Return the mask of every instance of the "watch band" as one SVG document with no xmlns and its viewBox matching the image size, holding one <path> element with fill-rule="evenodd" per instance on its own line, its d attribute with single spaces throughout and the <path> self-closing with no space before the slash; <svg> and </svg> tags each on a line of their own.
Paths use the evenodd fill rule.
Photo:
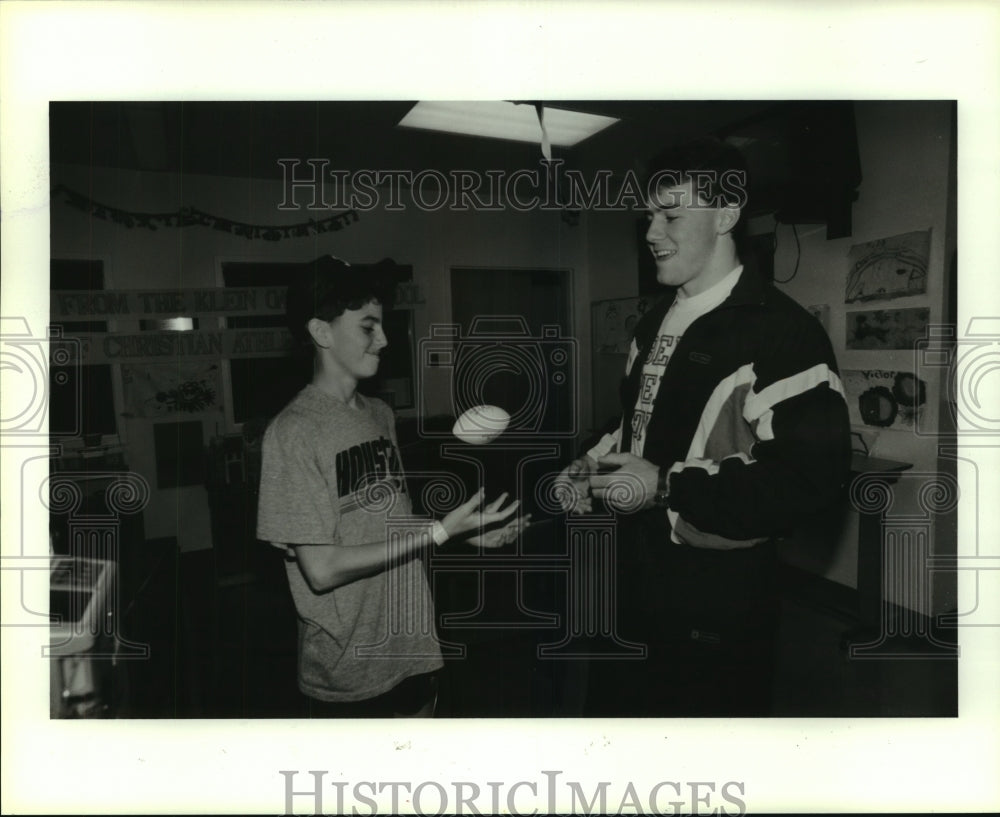
<svg viewBox="0 0 1000 817">
<path fill-rule="evenodd" d="M 661 467 L 658 472 L 657 485 L 656 492 L 654 496 L 654 505 L 658 507 L 667 507 L 669 500 L 669 471 L 666 467 Z"/>
<path fill-rule="evenodd" d="M 431 529 L 431 537 L 434 543 L 439 546 L 445 543 L 450 538 L 447 531 L 439 520 L 434 520 Z"/>
</svg>

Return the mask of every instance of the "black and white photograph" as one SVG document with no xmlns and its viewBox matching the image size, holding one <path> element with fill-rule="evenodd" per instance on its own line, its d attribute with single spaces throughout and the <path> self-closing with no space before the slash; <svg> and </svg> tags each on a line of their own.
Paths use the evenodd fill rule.
<svg viewBox="0 0 1000 817">
<path fill-rule="evenodd" d="M 874 95 L 859 85 L 733 89 L 644 80 L 638 93 L 598 77 L 589 90 L 514 78 L 485 85 L 405 81 L 406 56 L 380 54 L 388 42 L 349 45 L 375 69 L 327 53 L 299 86 L 216 78 L 227 57 L 206 58 L 181 84 L 155 76 L 93 91 L 51 79 L 29 95 L 28 154 L 47 163 L 35 176 L 7 152 L 3 171 L 21 193 L 4 203 L 4 646 L 26 652 L 31 684 L 19 684 L 59 766 L 90 741 L 111 747 L 102 774 L 165 793 L 167 809 L 270 813 L 729 813 L 936 809 L 988 811 L 1000 794 L 977 763 L 996 755 L 995 708 L 969 678 L 993 678 L 995 519 L 990 504 L 996 417 L 996 286 L 966 274 L 990 254 L 966 226 L 966 161 L 997 123 L 974 129 L 955 83 Z M 10 812 L 119 811 L 142 800 L 83 782 L 86 797 L 20 790 Z M 974 710 L 980 758 L 959 775 L 965 792 L 944 803 L 928 745 L 945 754 Z M 879 790 L 882 755 L 905 766 L 913 791 Z M 180 4 L 156 3 L 146 22 L 181 32 Z M 270 3 L 210 7 L 270 12 L 283 31 L 295 26 Z M 856 776 L 839 795 L 802 775 Z M 794 784 L 783 784 L 767 757 L 786 751 Z M 291 3 L 330 26 L 350 18 Z M 4 738 L 4 780 L 17 745 Z M 377 12 L 358 31 L 383 25 Z"/>
<path fill-rule="evenodd" d="M 404 682 L 428 684 L 426 711 L 438 717 L 955 716 L 958 704 L 956 631 L 939 623 L 957 613 L 954 574 L 929 572 L 921 560 L 955 554 L 955 464 L 937 460 L 937 437 L 852 439 L 851 391 L 839 375 L 847 354 L 800 305 L 827 299 L 838 268 L 823 259 L 933 209 L 937 292 L 911 296 L 940 326 L 948 317 L 946 259 L 954 249 L 956 105 L 947 101 L 363 102 L 53 102 L 50 107 L 53 348 L 68 361 L 50 370 L 53 416 L 64 418 L 49 478 L 52 548 L 61 570 L 114 570 L 99 606 L 115 600 L 111 637 L 150 655 L 81 665 L 86 649 L 53 663 L 52 717 L 263 718 L 303 716 L 324 703 L 358 717 Z M 622 313 L 620 354 L 597 360 L 589 339 L 618 313 L 593 316 L 591 302 L 637 296 L 640 270 L 651 262 L 660 287 L 640 319 Z M 307 326 L 317 315 L 328 324 L 356 316 L 364 346 L 343 351 Z M 445 521 L 442 542 L 427 539 L 410 555 L 385 527 Z M 418 597 L 391 597 L 396 559 L 427 575 Z M 136 481 L 134 510 L 108 507 L 123 473 Z M 388 478 L 400 496 L 388 513 L 364 493 Z M 340 568 L 338 547 L 378 546 L 362 566 Z M 906 187 L 910 155 L 923 157 L 922 185 Z M 83 588 L 52 591 L 65 613 Z M 648 223 L 642 248 L 633 242 L 632 220 Z M 461 507 L 481 490 L 485 500 L 463 519 Z M 945 369 L 927 366 L 935 398 Z M 715 213 L 731 222 L 685 230 Z M 765 259 L 745 238 L 765 234 Z M 887 493 L 886 507 L 868 507 L 874 491 Z M 366 523 L 347 536 L 352 513 Z M 878 554 L 897 549 L 884 572 Z M 357 656 L 383 642 L 385 655 Z"/>
</svg>

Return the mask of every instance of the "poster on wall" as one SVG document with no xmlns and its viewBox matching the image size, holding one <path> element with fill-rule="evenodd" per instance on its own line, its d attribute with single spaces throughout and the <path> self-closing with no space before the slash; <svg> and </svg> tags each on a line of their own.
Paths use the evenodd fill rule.
<svg viewBox="0 0 1000 817">
<path fill-rule="evenodd" d="M 122 364 L 122 376 L 125 416 L 131 418 L 159 418 L 201 414 L 209 412 L 222 412 L 220 367 L 218 361 L 188 360 L 178 358 L 168 364 Z"/>
<path fill-rule="evenodd" d="M 628 354 L 635 326 L 655 300 L 650 297 L 634 297 L 594 302 L 592 306 L 592 331 L 595 354 Z"/>
<path fill-rule="evenodd" d="M 860 350 L 913 349 L 919 339 L 925 337 L 930 310 L 926 307 L 904 309 L 856 311 L 848 312 L 846 318 L 846 348 Z"/>
<path fill-rule="evenodd" d="M 883 370 L 843 370 L 841 376 L 849 408 L 850 422 L 855 425 L 912 430 L 919 421 L 927 402 L 926 382 L 910 372 Z"/>
<path fill-rule="evenodd" d="M 895 299 L 901 297 L 927 293 L 927 271 L 930 243 L 930 230 L 911 232 L 852 246 L 848 255 L 849 262 L 845 296 L 845 303 Z"/>
</svg>

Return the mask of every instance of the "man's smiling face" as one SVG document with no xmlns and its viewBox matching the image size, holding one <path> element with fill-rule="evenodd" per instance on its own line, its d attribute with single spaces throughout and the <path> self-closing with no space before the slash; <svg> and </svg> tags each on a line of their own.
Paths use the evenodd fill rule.
<svg viewBox="0 0 1000 817">
<path fill-rule="evenodd" d="M 662 285 L 681 287 L 687 295 L 696 295 L 716 281 L 704 277 L 715 255 L 720 231 L 720 210 L 706 205 L 695 197 L 692 181 L 680 185 L 659 187 L 648 203 L 648 225 L 646 242 L 655 260 L 658 280 Z"/>
</svg>

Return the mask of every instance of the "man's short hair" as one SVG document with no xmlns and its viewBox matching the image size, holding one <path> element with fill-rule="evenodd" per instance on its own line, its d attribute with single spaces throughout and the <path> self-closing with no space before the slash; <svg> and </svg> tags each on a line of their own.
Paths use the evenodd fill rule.
<svg viewBox="0 0 1000 817">
<path fill-rule="evenodd" d="M 656 154 L 647 164 L 645 189 L 650 198 L 654 197 L 659 187 L 679 185 L 693 180 L 696 194 L 712 207 L 737 206 L 741 208 L 740 219 L 733 231 L 734 237 L 740 238 L 745 228 L 749 180 L 746 160 L 743 154 L 736 146 L 715 137 L 705 137 L 682 144 L 669 147 Z"/>
<path fill-rule="evenodd" d="M 313 317 L 330 322 L 348 310 L 359 309 L 367 303 L 375 301 L 391 309 L 399 268 L 389 259 L 364 267 L 353 267 L 346 262 L 331 255 L 325 255 L 301 266 L 289 284 L 286 303 L 286 314 L 288 326 L 297 344 L 312 345 L 307 325 Z"/>
</svg>

